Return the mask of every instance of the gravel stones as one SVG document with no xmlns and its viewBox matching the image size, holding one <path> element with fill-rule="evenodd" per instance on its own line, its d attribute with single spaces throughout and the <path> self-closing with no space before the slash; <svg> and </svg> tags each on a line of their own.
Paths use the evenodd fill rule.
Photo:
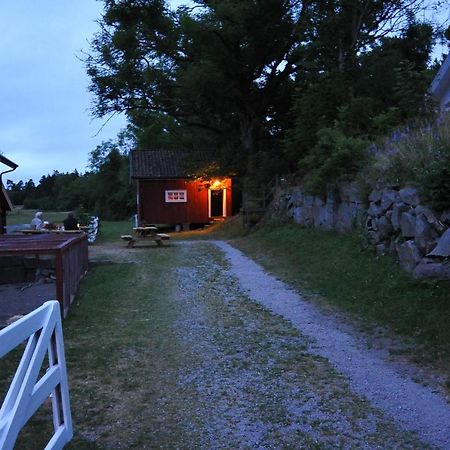
<svg viewBox="0 0 450 450">
<path fill-rule="evenodd" d="M 333 318 L 325 316 L 278 280 L 264 272 L 262 268 L 226 243 L 218 241 L 216 245 L 224 251 L 231 264 L 230 275 L 237 277 L 249 297 L 288 321 L 305 336 L 312 340 L 307 351 L 330 361 L 336 369 L 347 377 L 353 390 L 366 398 L 374 405 L 382 410 L 396 423 L 405 429 L 416 432 L 425 443 L 440 448 L 447 448 L 450 441 L 450 407 L 444 399 L 429 389 L 399 375 L 394 366 L 379 358 L 376 353 L 360 348 L 352 336 L 340 330 Z M 414 444 L 401 444 L 386 440 L 380 448 L 404 448 Z M 346 448 L 353 445 L 359 448 L 377 448 L 376 444 L 353 443 L 336 445 Z M 424 444 L 418 444 L 418 448 L 423 448 Z"/>
</svg>

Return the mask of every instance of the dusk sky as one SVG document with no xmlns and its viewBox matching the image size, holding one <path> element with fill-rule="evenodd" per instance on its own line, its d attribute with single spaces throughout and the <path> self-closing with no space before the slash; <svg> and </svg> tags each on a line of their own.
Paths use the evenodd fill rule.
<svg viewBox="0 0 450 450">
<path fill-rule="evenodd" d="M 0 153 L 18 164 L 19 168 L 15 172 L 5 175 L 4 180 L 11 179 L 16 182 L 21 179 L 25 181 L 31 178 L 37 183 L 42 175 L 52 173 L 54 169 L 63 172 L 77 170 L 85 172 L 89 153 L 101 142 L 116 138 L 118 131 L 125 127 L 125 119 L 117 116 L 105 124 L 106 119 L 93 119 L 89 111 L 92 99 L 87 90 L 89 81 L 83 64 L 80 60 L 83 51 L 89 51 L 89 41 L 98 27 L 95 20 L 101 17 L 103 2 L 94 0 L 21 0 L 9 1 L 5 0 L 0 3 L 0 25 L 2 32 L 0 43 Z M 173 6 L 188 2 L 173 0 Z"/>
<path fill-rule="evenodd" d="M 87 91 L 89 80 L 83 64 L 80 60 L 83 51 L 89 51 L 89 42 L 98 27 L 94 20 L 101 18 L 104 3 L 94 0 L 3 0 L 0 4 L 0 28 L 2 32 L 0 43 L 0 154 L 20 165 L 16 171 L 6 174 L 3 180 L 11 179 L 16 182 L 21 179 L 25 181 L 31 178 L 37 183 L 42 175 L 52 173 L 54 169 L 63 172 L 77 170 L 82 172 L 86 170 L 89 152 L 103 141 L 114 139 L 126 123 L 123 117 L 115 117 L 102 127 L 106 120 L 93 119 L 90 113 L 92 97 Z M 186 2 L 179 0 L 170 2 L 176 5 Z M 1 165 L 0 172 L 8 168 Z"/>
</svg>

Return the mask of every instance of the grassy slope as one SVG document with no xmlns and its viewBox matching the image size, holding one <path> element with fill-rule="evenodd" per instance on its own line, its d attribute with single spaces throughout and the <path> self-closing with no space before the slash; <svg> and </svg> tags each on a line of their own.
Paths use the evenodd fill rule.
<svg viewBox="0 0 450 450">
<path fill-rule="evenodd" d="M 306 292 L 318 293 L 327 302 L 367 319 L 369 323 L 387 325 L 397 333 L 417 338 L 422 344 L 421 349 L 422 355 L 415 355 L 420 361 L 442 359 L 448 364 L 450 360 L 450 330 L 448 326 L 450 315 L 450 284 L 446 282 L 417 281 L 401 270 L 396 262 L 390 256 L 378 257 L 370 250 L 364 249 L 358 236 L 354 235 L 339 235 L 335 233 L 304 229 L 294 225 L 266 228 L 234 240 L 234 244 L 261 263 L 267 269 L 283 279 Z"/>
</svg>

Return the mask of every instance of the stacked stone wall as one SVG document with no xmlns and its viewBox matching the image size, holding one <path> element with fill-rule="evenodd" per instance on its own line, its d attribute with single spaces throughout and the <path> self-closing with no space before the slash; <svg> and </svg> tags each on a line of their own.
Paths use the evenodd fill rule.
<svg viewBox="0 0 450 450">
<path fill-rule="evenodd" d="M 308 195 L 304 191 L 302 187 L 292 187 L 279 191 L 268 213 L 271 217 L 279 219 L 283 217 L 305 227 L 344 232 L 349 232 L 357 228 L 363 231 L 378 254 L 392 254 L 398 259 L 402 268 L 418 278 L 429 277 L 443 279 L 450 279 L 450 210 L 438 213 L 422 203 L 417 189 L 407 186 L 401 189 L 382 187 L 373 190 L 367 198 L 360 191 L 355 183 L 342 183 L 335 189 L 329 191 L 324 198 Z"/>
</svg>

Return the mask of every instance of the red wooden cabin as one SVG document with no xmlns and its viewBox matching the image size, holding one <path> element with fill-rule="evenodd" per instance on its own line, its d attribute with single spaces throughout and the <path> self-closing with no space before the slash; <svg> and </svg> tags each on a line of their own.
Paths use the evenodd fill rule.
<svg viewBox="0 0 450 450">
<path fill-rule="evenodd" d="M 207 163 L 206 155 L 195 152 L 188 152 L 172 150 L 134 150 L 130 156 L 130 162 L 131 178 L 136 181 L 137 189 L 137 210 L 139 223 L 174 226 L 188 230 L 191 224 L 205 224 L 231 215 L 231 179 L 226 177 L 200 178 L 190 175 Z"/>
</svg>

